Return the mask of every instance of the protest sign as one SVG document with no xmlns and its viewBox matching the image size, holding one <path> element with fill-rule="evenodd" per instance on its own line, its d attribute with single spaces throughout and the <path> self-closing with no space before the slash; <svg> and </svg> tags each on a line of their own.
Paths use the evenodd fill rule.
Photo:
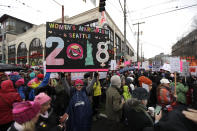
<svg viewBox="0 0 197 131">
<path fill-rule="evenodd" d="M 153 61 L 152 64 L 152 71 L 160 71 L 161 63 L 161 61 Z"/>
<path fill-rule="evenodd" d="M 171 72 L 171 69 L 170 64 L 166 64 L 166 62 L 161 69 L 163 69 L 163 70 Z"/>
<path fill-rule="evenodd" d="M 171 57 L 170 59 L 170 63 L 171 71 L 172 73 L 176 72 L 180 72 L 180 58 L 178 57 Z"/>
<path fill-rule="evenodd" d="M 75 72 L 71 73 L 71 80 L 82 79 L 84 79 L 84 74 L 86 73 L 82 72 Z"/>
<path fill-rule="evenodd" d="M 147 61 L 143 62 L 142 63 L 142 68 L 146 69 L 144 70 L 149 70 L 149 62 Z"/>
<path fill-rule="evenodd" d="M 105 79 L 107 76 L 107 72 L 99 72 L 99 79 Z"/>
<path fill-rule="evenodd" d="M 90 27 L 85 26 L 81 25 L 74 25 L 58 23 L 48 22 L 46 24 L 46 72 L 76 72 L 99 71 L 108 71 L 110 58 L 109 55 L 108 49 L 109 39 L 109 31 L 105 29 Z"/>
<path fill-rule="evenodd" d="M 129 61 L 125 61 L 124 64 L 124 66 L 131 65 L 131 62 Z"/>
<path fill-rule="evenodd" d="M 54 72 L 50 74 L 50 78 L 57 78 L 58 80 L 59 76 L 58 73 L 54 73 Z"/>
<path fill-rule="evenodd" d="M 189 62 L 183 61 L 183 63 L 182 68 L 183 66 L 182 71 L 182 76 L 189 76 Z"/>
<path fill-rule="evenodd" d="M 110 70 L 116 70 L 117 68 L 116 60 L 112 60 L 111 59 Z"/>
</svg>

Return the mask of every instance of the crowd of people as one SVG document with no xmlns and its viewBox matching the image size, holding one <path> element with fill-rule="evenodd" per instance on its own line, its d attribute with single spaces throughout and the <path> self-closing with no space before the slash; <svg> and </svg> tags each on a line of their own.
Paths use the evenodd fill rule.
<svg viewBox="0 0 197 131">
<path fill-rule="evenodd" d="M 187 77 L 184 77 L 177 73 L 176 74 L 161 70 L 158 72 L 139 70 L 126 71 L 120 74 L 119 71 L 108 71 L 105 79 L 99 79 L 99 72 L 88 72 L 84 74 L 84 79 L 71 80 L 71 73 L 58 73 L 58 77 L 54 78 L 50 77 L 51 73 L 48 72 L 44 75 L 43 71 L 38 69 L 34 70 L 29 68 L 29 70 L 17 72 L 0 72 L 0 131 L 95 131 L 99 130 L 108 131 L 197 131 L 197 77 L 191 75 Z"/>
</svg>

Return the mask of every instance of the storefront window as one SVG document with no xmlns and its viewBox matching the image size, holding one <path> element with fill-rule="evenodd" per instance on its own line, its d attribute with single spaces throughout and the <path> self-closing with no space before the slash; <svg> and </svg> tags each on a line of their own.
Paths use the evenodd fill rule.
<svg viewBox="0 0 197 131">
<path fill-rule="evenodd" d="M 40 39 L 36 38 L 34 39 L 33 39 L 30 45 L 29 50 L 29 63 L 31 66 L 42 65 L 43 63 L 43 58 L 42 60 L 43 56 L 43 49 Z"/>
</svg>

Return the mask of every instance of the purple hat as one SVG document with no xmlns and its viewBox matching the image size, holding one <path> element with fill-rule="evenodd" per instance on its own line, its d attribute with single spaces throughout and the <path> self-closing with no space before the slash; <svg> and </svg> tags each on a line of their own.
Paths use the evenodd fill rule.
<svg viewBox="0 0 197 131">
<path fill-rule="evenodd" d="M 13 118 L 17 123 L 22 124 L 26 122 L 30 121 L 39 113 L 40 109 L 40 104 L 36 102 L 29 101 L 26 101 L 22 102 L 17 102 L 13 104 L 13 108 L 12 112 L 13 114 Z"/>
</svg>

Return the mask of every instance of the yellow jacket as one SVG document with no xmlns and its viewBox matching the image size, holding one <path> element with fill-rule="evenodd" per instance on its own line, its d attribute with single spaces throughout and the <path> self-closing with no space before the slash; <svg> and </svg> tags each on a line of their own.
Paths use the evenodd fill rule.
<svg viewBox="0 0 197 131">
<path fill-rule="evenodd" d="M 96 85 L 96 82 L 95 82 L 93 87 L 94 91 L 94 96 L 100 96 L 101 94 L 101 89 L 100 80 L 99 82 L 98 80 Z"/>
</svg>

